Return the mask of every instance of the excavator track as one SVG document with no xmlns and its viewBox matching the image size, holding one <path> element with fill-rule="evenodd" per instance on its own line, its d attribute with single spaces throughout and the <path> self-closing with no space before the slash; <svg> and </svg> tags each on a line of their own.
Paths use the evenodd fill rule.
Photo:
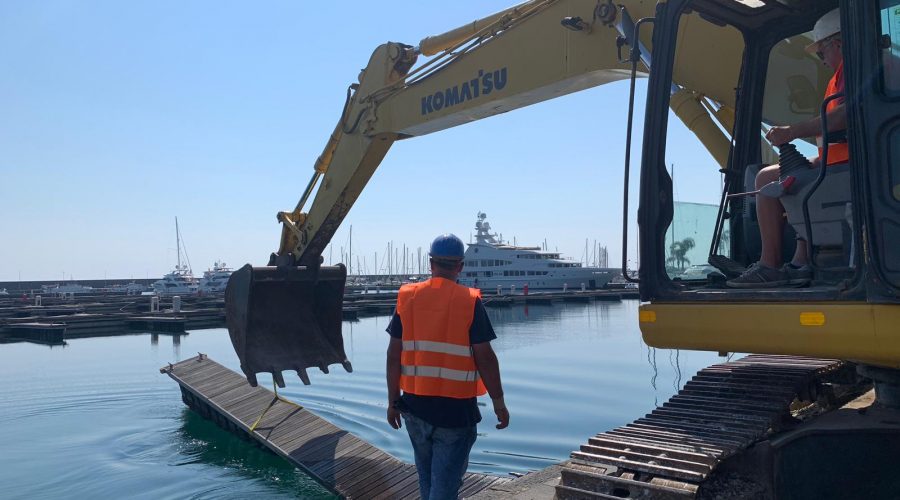
<svg viewBox="0 0 900 500">
<path fill-rule="evenodd" d="M 750 355 L 740 360 L 714 365 L 700 371 L 671 399 L 645 416 L 629 424 L 592 437 L 575 452 L 563 468 L 556 494 L 559 499 L 616 498 L 670 499 L 697 498 L 701 486 L 721 462 L 797 421 L 790 415 L 791 405 L 795 400 L 816 401 L 829 389 L 823 383 L 827 377 L 852 369 L 851 365 L 835 360 L 773 355 Z"/>
</svg>

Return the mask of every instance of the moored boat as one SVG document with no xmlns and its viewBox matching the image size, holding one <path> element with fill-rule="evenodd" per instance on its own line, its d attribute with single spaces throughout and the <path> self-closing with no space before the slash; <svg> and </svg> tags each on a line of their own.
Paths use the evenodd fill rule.
<svg viewBox="0 0 900 500">
<path fill-rule="evenodd" d="M 520 290 L 527 286 L 530 290 L 549 289 L 602 289 L 610 280 L 622 274 L 620 270 L 611 268 L 585 266 L 580 263 L 564 257 L 559 253 L 546 251 L 538 247 L 530 247 L 511 245 L 505 242 L 492 232 L 485 213 L 480 212 L 475 227 L 476 231 L 474 243 L 469 243 L 464 258 L 465 266 L 459 278 L 459 283 L 468 286 L 488 290 L 494 290 L 498 287 L 509 289 L 515 287 Z"/>
<path fill-rule="evenodd" d="M 216 261 L 212 269 L 205 271 L 203 276 L 199 282 L 199 291 L 205 294 L 210 293 L 215 294 L 220 293 L 224 293 L 229 279 L 234 270 L 226 266 L 226 262 Z"/>
</svg>

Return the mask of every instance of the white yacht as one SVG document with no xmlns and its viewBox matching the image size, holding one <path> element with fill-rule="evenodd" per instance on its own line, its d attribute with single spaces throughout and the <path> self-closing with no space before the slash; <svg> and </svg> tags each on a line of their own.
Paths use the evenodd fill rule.
<svg viewBox="0 0 900 500">
<path fill-rule="evenodd" d="M 59 294 L 70 293 L 74 294 L 83 293 L 92 293 L 95 291 L 93 287 L 80 285 L 80 284 L 70 282 L 70 283 L 50 285 L 42 285 L 42 293 L 49 294 Z"/>
<path fill-rule="evenodd" d="M 131 295 L 139 295 L 146 291 L 147 291 L 148 287 L 133 281 L 127 284 L 119 284 L 110 286 L 107 290 L 110 293 L 122 294 Z"/>
<path fill-rule="evenodd" d="M 181 240 L 177 217 L 176 218 L 176 231 L 177 263 L 175 269 L 151 285 L 153 292 L 162 295 L 193 295 L 197 293 L 199 289 L 197 279 L 193 276 L 192 271 L 189 265 L 183 265 L 181 261 L 182 250 Z M 184 259 L 188 261 L 186 253 Z"/>
<path fill-rule="evenodd" d="M 151 285 L 154 292 L 161 295 L 192 295 L 198 292 L 199 286 L 189 267 L 179 263 L 173 271 L 163 276 L 163 278 L 155 282 Z"/>
<path fill-rule="evenodd" d="M 499 239 L 491 230 L 490 224 L 485 221 L 487 215 L 482 212 L 477 215 L 475 242 L 468 244 L 464 260 L 465 266 L 459 278 L 459 283 L 467 286 L 488 290 L 496 290 L 498 286 L 508 291 L 512 286 L 521 291 L 526 284 L 530 290 L 545 289 L 559 289 L 580 290 L 583 284 L 585 289 L 601 289 L 612 279 L 621 274 L 620 270 L 612 268 L 587 267 L 578 262 L 562 257 L 559 253 L 545 251 L 538 247 L 525 247 L 510 245 Z"/>
<path fill-rule="evenodd" d="M 216 261 L 212 269 L 208 269 L 200 280 L 199 285 L 200 292 L 205 294 L 210 293 L 216 294 L 224 292 L 231 274 L 233 273 L 233 269 L 229 268 L 224 262 Z"/>
</svg>

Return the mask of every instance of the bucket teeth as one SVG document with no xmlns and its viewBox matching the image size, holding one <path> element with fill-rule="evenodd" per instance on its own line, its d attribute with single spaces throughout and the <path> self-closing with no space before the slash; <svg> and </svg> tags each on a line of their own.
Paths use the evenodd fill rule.
<svg viewBox="0 0 900 500">
<path fill-rule="evenodd" d="M 352 373 L 353 370 L 351 362 L 349 360 L 345 360 L 341 363 L 346 372 L 351 373 Z"/>
<path fill-rule="evenodd" d="M 319 368 L 324 374 L 328 374 L 329 372 L 328 366 L 323 364 L 319 366 Z"/>
<path fill-rule="evenodd" d="M 285 387 L 285 382 L 281 372 L 276 370 L 272 372 L 272 373 L 274 380 L 278 387 L 283 388 Z"/>
<path fill-rule="evenodd" d="M 310 380 L 306 370 L 304 369 L 297 369 L 297 374 L 302 381 L 304 385 L 310 385 Z"/>
</svg>

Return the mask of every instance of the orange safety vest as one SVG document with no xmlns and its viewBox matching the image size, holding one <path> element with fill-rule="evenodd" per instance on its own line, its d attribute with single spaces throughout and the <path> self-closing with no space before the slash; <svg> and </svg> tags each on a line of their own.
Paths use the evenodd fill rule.
<svg viewBox="0 0 900 500">
<path fill-rule="evenodd" d="M 849 148 L 845 141 L 840 143 L 831 143 L 828 147 L 828 165 L 849 162 Z M 841 63 L 836 70 L 828 84 L 825 93 L 825 97 L 844 91 L 843 70 L 843 63 Z M 832 110 L 844 102 L 844 98 L 838 98 L 830 101 L 826 106 L 826 113 Z M 823 149 L 822 144 L 823 138 L 818 136 L 817 140 L 819 148 L 819 157 L 822 158 Z"/>
<path fill-rule="evenodd" d="M 423 396 L 436 396 L 463 399 L 479 396 L 487 392 L 477 370 L 470 343 L 470 329 L 473 321 L 475 302 L 481 295 L 480 290 L 468 288 L 443 278 L 433 278 L 421 283 L 408 284 L 401 287 L 398 294 L 397 312 L 402 323 L 402 342 L 400 388 L 407 393 Z"/>
</svg>

